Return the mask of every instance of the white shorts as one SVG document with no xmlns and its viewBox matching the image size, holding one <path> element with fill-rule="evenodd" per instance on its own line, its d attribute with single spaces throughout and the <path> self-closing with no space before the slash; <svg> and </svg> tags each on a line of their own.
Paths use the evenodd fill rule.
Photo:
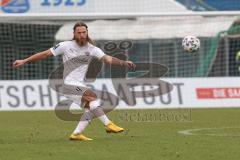
<svg viewBox="0 0 240 160">
<path fill-rule="evenodd" d="M 85 82 L 76 82 L 72 81 L 70 82 L 66 82 L 64 83 L 62 95 L 71 100 L 76 104 L 80 106 L 81 106 L 81 100 L 83 95 L 85 91 L 89 89 L 89 87 L 88 87 L 83 83 Z"/>
</svg>

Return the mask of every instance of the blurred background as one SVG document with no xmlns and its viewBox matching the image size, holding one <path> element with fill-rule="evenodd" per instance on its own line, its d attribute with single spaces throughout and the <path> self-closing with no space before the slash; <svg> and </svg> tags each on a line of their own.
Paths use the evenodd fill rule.
<svg viewBox="0 0 240 160">
<path fill-rule="evenodd" d="M 123 53 L 128 55 L 128 59 L 135 62 L 142 62 L 159 63 L 164 65 L 169 68 L 169 72 L 163 77 L 167 78 L 238 77 L 240 73 L 240 4 L 238 0 L 129 0 L 41 0 L 2 0 L 0 14 L 0 52 L 1 56 L 0 71 L 0 80 L 47 80 L 50 73 L 55 68 L 62 62 L 60 57 L 54 57 L 31 64 L 18 70 L 11 69 L 11 64 L 16 59 L 21 59 L 29 56 L 37 52 L 48 49 L 59 42 L 72 39 L 72 30 L 73 26 L 76 21 L 84 21 L 89 27 L 89 31 L 90 37 L 96 41 L 96 45 L 109 55 L 113 55 L 117 53 Z M 201 49 L 196 53 L 186 53 L 181 46 L 182 38 L 188 35 L 193 35 L 198 37 L 201 42 Z M 102 79 L 106 78 L 110 78 L 110 72 L 108 66 L 103 66 L 102 72 L 97 77 Z M 112 48 L 111 43 L 117 44 Z M 231 84 L 231 82 L 225 84 Z"/>
<path fill-rule="evenodd" d="M 121 159 L 135 160 L 148 159 L 187 160 L 185 159 L 204 160 L 222 159 L 231 160 L 239 160 L 240 112 L 240 0 L 0 0 L 0 152 L 0 160 L 30 159 L 39 160 L 97 159 L 101 160 L 112 159 L 116 160 Z M 71 40 L 73 36 L 73 25 L 78 21 L 84 21 L 89 26 L 89 35 L 104 52 L 109 55 L 124 54 L 130 60 L 136 63 L 156 63 L 166 66 L 170 70 L 162 77 L 154 77 L 155 73 L 149 75 L 149 79 L 141 79 L 140 85 L 132 85 L 128 81 L 137 82 L 131 77 L 137 77 L 142 72 L 124 73 L 115 71 L 113 76 L 124 75 L 120 82 L 115 79 L 111 79 L 110 68 L 104 64 L 96 81 L 87 85 L 92 88 L 100 90 L 100 99 L 114 106 L 116 110 L 107 114 L 112 121 L 126 130 L 120 134 L 106 134 L 100 121 L 94 120 L 82 134 L 95 140 L 90 142 L 70 142 L 68 138 L 80 119 L 81 108 L 77 106 L 71 106 L 64 110 L 61 104 L 66 108 L 66 98 L 55 92 L 49 85 L 49 74 L 63 62 L 61 56 L 53 57 L 37 62 L 28 64 L 18 69 L 12 69 L 12 63 L 17 59 L 22 59 L 41 51 L 46 50 L 62 41 Z M 190 35 L 198 37 L 201 42 L 200 51 L 193 53 L 187 53 L 182 46 L 182 38 Z M 156 67 L 141 71 L 146 73 L 151 69 L 158 73 L 163 70 Z M 117 103 L 109 96 L 108 91 L 117 97 Z M 170 88 L 172 86 L 171 92 L 162 93 Z M 140 96 L 136 98 L 135 90 Z M 161 85 L 165 82 L 172 85 Z M 149 80 L 154 80 L 154 84 Z"/>
</svg>

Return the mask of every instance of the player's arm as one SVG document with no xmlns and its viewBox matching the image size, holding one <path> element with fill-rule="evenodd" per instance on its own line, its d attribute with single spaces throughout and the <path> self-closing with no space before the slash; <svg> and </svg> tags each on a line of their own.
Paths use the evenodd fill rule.
<svg viewBox="0 0 240 160">
<path fill-rule="evenodd" d="M 53 54 L 50 49 L 49 50 L 43 51 L 35 54 L 25 59 L 20 60 L 16 60 L 13 64 L 13 68 L 17 68 L 31 62 L 33 62 L 41 60 L 53 55 Z"/>
<path fill-rule="evenodd" d="M 116 65 L 126 67 L 130 69 L 135 70 L 136 65 L 131 61 L 124 61 L 114 57 L 108 55 L 104 55 L 106 56 L 103 56 L 101 60 L 105 63 L 112 65 Z"/>
</svg>

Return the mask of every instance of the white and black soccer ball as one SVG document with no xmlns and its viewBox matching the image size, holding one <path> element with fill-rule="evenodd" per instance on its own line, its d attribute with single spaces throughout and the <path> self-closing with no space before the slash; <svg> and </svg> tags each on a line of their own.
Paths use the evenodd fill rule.
<svg viewBox="0 0 240 160">
<path fill-rule="evenodd" d="M 190 53 L 192 53 L 198 51 L 200 48 L 200 40 L 195 36 L 187 36 L 183 38 L 182 42 L 182 46 L 184 50 Z"/>
</svg>

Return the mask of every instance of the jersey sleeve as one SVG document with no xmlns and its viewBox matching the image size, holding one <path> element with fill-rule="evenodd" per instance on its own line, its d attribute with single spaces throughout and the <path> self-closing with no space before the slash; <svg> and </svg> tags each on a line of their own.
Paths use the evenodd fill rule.
<svg viewBox="0 0 240 160">
<path fill-rule="evenodd" d="M 65 43 L 63 42 L 61 42 L 57 44 L 51 48 L 50 49 L 51 53 L 52 52 L 54 56 L 63 55 L 64 53 L 65 47 Z"/>
<path fill-rule="evenodd" d="M 106 55 L 101 49 L 96 47 L 94 50 L 93 55 L 95 57 L 99 59 L 99 60 L 104 56 Z"/>
</svg>

